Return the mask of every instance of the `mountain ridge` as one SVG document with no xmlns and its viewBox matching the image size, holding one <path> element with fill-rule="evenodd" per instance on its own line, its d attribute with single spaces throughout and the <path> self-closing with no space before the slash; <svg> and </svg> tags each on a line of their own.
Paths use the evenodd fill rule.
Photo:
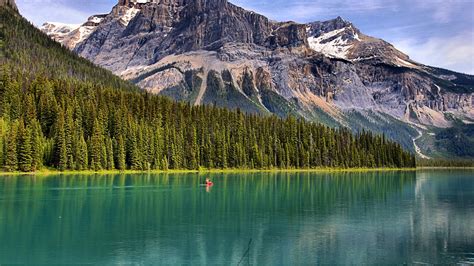
<svg viewBox="0 0 474 266">
<path fill-rule="evenodd" d="M 365 117 L 364 128 L 376 129 L 415 151 L 420 131 L 431 140 L 420 143 L 419 156 L 424 157 L 423 153 L 440 154 L 443 147 L 436 147 L 435 135 L 446 128 L 454 126 L 459 122 L 471 123 L 474 119 L 473 103 L 474 81 L 473 76 L 430 67 L 417 63 L 385 41 L 365 35 L 351 23 L 340 18 L 328 21 L 303 24 L 292 22 L 274 22 L 263 16 L 236 6 L 226 1 L 120 1 L 89 36 L 72 49 L 80 55 L 135 83 L 145 90 L 196 104 L 212 104 L 233 109 L 238 108 L 248 112 L 286 116 L 290 114 L 330 125 L 361 128 L 353 123 L 352 115 Z"/>
<path fill-rule="evenodd" d="M 175 169 L 179 170 L 218 169 L 253 169 L 337 167 L 346 168 L 369 167 L 416 167 L 415 155 L 403 149 L 400 145 L 368 132 L 353 135 L 347 128 L 335 129 L 291 117 L 284 119 L 273 116 L 258 116 L 211 106 L 195 106 L 146 92 L 72 52 L 51 39 L 9 7 L 0 6 L 0 171 L 15 172 L 33 172 L 44 169 L 71 170 L 77 171 L 126 170 L 142 171 Z M 215 78 L 211 82 L 221 82 Z"/>
</svg>

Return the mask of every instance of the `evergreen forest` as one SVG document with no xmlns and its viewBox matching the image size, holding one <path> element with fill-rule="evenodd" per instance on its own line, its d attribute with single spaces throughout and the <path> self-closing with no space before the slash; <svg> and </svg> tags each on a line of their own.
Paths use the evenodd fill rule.
<svg viewBox="0 0 474 266">
<path fill-rule="evenodd" d="M 261 116 L 209 106 L 193 106 L 188 103 L 175 102 L 167 98 L 146 93 L 129 83 L 77 56 L 49 38 L 8 7 L 0 7 L 0 171 L 32 172 L 45 168 L 53 168 L 61 171 L 70 170 L 138 170 L 199 169 L 203 168 L 216 169 L 235 168 L 252 169 L 337 167 L 341 168 L 378 167 L 416 167 L 414 155 L 406 151 L 398 144 L 378 135 L 363 131 L 355 135 L 347 128 L 332 128 L 291 117 Z"/>
</svg>

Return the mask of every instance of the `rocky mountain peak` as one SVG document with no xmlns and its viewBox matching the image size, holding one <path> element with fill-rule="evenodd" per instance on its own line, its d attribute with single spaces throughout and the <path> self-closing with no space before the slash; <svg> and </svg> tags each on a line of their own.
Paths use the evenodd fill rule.
<svg viewBox="0 0 474 266">
<path fill-rule="evenodd" d="M 351 22 L 347 21 L 340 17 L 327 21 L 320 21 L 308 23 L 306 28 L 309 46 L 314 50 L 330 57 L 347 59 L 351 58 L 352 51 L 355 46 L 362 41 L 362 34 Z"/>
<path fill-rule="evenodd" d="M 398 67 L 419 68 L 418 64 L 410 60 L 408 56 L 399 51 L 390 44 L 380 39 L 371 37 L 364 34 L 350 22 L 340 17 L 331 20 L 308 23 L 306 29 L 308 36 L 308 41 L 310 48 L 329 57 L 344 59 L 355 62 L 364 61 L 374 63 L 383 63 Z"/>
<path fill-rule="evenodd" d="M 214 104 L 222 107 L 235 108 L 254 113 L 271 113 L 284 117 L 291 114 L 335 126 L 344 126 L 356 129 L 374 128 L 392 138 L 401 140 L 406 147 L 413 145 L 412 138 L 419 138 L 412 125 L 442 128 L 451 126 L 450 116 L 469 121 L 474 121 L 474 84 L 469 81 L 474 79 L 447 71 L 441 72 L 412 61 L 407 56 L 385 41 L 365 35 L 350 22 L 340 17 L 327 21 L 321 21 L 305 24 L 294 22 L 275 22 L 257 13 L 243 9 L 225 0 L 120 0 L 111 13 L 104 16 L 93 16 L 85 24 L 74 30 L 49 25 L 44 31 L 80 55 L 135 83 L 143 89 L 195 104 Z M 397 132 L 398 125 L 403 125 L 404 129 Z M 64 32 L 68 36 L 58 39 Z"/>
<path fill-rule="evenodd" d="M 160 60 L 167 55 L 200 50 L 217 51 L 226 44 L 236 43 L 273 48 L 306 46 L 307 40 L 305 25 L 292 22 L 284 23 L 277 23 L 271 22 L 264 16 L 244 9 L 234 5 L 225 0 L 163 0 L 145 1 L 121 0 L 98 27 L 98 30 L 82 43 L 75 47 L 75 51 L 87 58 L 97 58 L 111 60 L 108 64 L 113 71 L 123 71 L 126 66 L 149 64 L 153 64 Z M 135 52 L 123 52 L 133 57 L 124 59 L 124 63 L 109 56 L 105 57 L 101 55 L 121 49 L 136 49 Z"/>
<path fill-rule="evenodd" d="M 320 21 L 309 23 L 307 30 L 309 36 L 314 37 L 320 37 L 321 35 L 336 31 L 344 32 L 345 38 L 356 38 L 361 32 L 350 22 L 346 20 L 341 17 L 336 18 L 331 20 L 325 21 Z"/>
<path fill-rule="evenodd" d="M 135 5 L 144 4 L 155 2 L 156 3 L 160 1 L 154 0 L 119 0 L 118 5 L 121 6 L 131 6 Z"/>
<path fill-rule="evenodd" d="M 344 28 L 353 26 L 353 24 L 349 21 L 339 16 L 337 18 L 325 21 L 320 22 L 316 22 L 313 24 L 319 24 L 321 28 L 327 31 L 330 31 Z"/>
<path fill-rule="evenodd" d="M 179 6 L 192 6 L 201 11 L 206 8 L 211 8 L 222 7 L 227 4 L 227 0 L 191 0 L 193 1 L 187 0 L 119 0 L 118 6 L 135 7 L 140 7 L 144 5 L 151 4 L 157 5 L 172 6 L 178 7 Z"/>
</svg>

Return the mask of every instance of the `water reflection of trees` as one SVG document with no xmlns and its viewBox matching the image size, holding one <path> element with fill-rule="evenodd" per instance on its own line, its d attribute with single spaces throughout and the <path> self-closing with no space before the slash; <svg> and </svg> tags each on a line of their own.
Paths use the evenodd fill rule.
<svg viewBox="0 0 474 266">
<path fill-rule="evenodd" d="M 171 211 L 176 215 L 175 210 L 185 209 L 187 213 L 201 206 L 208 199 L 201 195 L 202 190 L 199 185 L 202 178 L 190 178 L 194 175 L 154 175 L 100 175 L 95 176 L 74 176 L 42 178 L 38 177 L 20 178 L 14 177 L 2 179 L 2 198 L 22 200 L 2 200 L 2 210 L 15 212 L 26 210 L 24 214 L 30 217 L 42 208 L 53 209 L 59 213 L 66 211 L 83 212 L 85 208 L 90 208 L 91 214 L 98 217 L 112 215 L 102 210 L 115 209 L 119 210 L 129 207 L 138 215 L 150 208 L 163 207 L 159 212 L 154 210 L 155 214 Z M 212 175 L 216 185 L 210 196 L 218 201 L 208 201 L 210 207 L 235 211 L 253 208 L 270 210 L 283 208 L 298 211 L 298 208 L 315 206 L 322 209 L 329 208 L 337 201 L 344 201 L 356 204 L 359 200 L 376 199 L 382 200 L 396 193 L 400 193 L 403 187 L 414 185 L 416 175 L 412 172 L 369 172 L 367 173 L 325 173 L 321 174 L 307 173 L 259 173 L 245 174 L 244 178 L 239 174 Z M 160 198 L 160 192 L 167 196 Z M 15 216 L 5 215 L 7 219 Z M 57 208 L 50 208 L 51 204 Z M 54 198 L 54 201 L 47 201 Z"/>
<path fill-rule="evenodd" d="M 45 250 L 51 250 L 49 254 L 69 254 L 67 258 L 58 258 L 65 263 L 104 263 L 119 258 L 131 263 L 129 253 L 137 257 L 138 261 L 152 262 L 160 259 L 160 254 L 166 254 L 166 262 L 173 263 L 238 261 L 238 257 L 250 237 L 254 238 L 254 252 L 259 252 L 260 256 L 254 258 L 255 263 L 275 262 L 284 247 L 298 248 L 301 253 L 312 252 L 323 261 L 324 251 L 328 256 L 338 256 L 332 250 L 341 246 L 350 249 L 353 236 L 342 233 L 341 228 L 351 221 L 358 221 L 357 228 L 371 227 L 371 221 L 356 220 L 370 218 L 375 220 L 380 216 L 387 216 L 394 219 L 402 212 L 398 209 L 387 209 L 414 197 L 416 177 L 414 172 L 306 173 L 262 173 L 211 175 L 215 185 L 209 194 L 199 185 L 204 178 L 195 174 L 177 175 L 119 175 L 95 176 L 9 177 L 0 179 L 0 242 L 13 244 L 0 251 L 0 258 L 37 258 L 36 261 L 7 261 L 12 262 L 48 262 Z M 360 249 L 366 249 L 383 228 L 375 228 L 373 232 L 361 238 Z M 408 237 L 410 222 L 396 224 L 394 230 L 402 237 Z M 43 254 L 44 261 L 37 260 Z"/>
</svg>

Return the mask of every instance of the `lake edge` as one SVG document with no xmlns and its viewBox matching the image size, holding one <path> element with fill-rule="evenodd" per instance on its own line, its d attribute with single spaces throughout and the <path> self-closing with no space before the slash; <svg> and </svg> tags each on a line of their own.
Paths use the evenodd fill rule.
<svg viewBox="0 0 474 266">
<path fill-rule="evenodd" d="M 148 171 L 140 170 L 124 170 L 126 171 L 113 170 L 91 171 L 92 170 L 76 171 L 60 171 L 47 169 L 34 172 L 6 172 L 0 171 L 0 176 L 18 176 L 27 175 L 29 176 L 34 175 L 38 176 L 59 175 L 74 175 L 78 174 L 83 175 L 92 175 L 101 174 L 105 175 L 110 174 L 190 174 L 197 173 L 195 174 L 218 173 L 273 173 L 286 172 L 290 173 L 295 172 L 309 172 L 307 173 L 316 172 L 370 172 L 393 171 L 410 171 L 425 170 L 429 168 L 419 169 L 421 168 L 316 168 L 314 169 L 215 169 L 193 170 L 152 170 Z M 445 169 L 462 169 L 460 168 L 442 168 Z"/>
</svg>

